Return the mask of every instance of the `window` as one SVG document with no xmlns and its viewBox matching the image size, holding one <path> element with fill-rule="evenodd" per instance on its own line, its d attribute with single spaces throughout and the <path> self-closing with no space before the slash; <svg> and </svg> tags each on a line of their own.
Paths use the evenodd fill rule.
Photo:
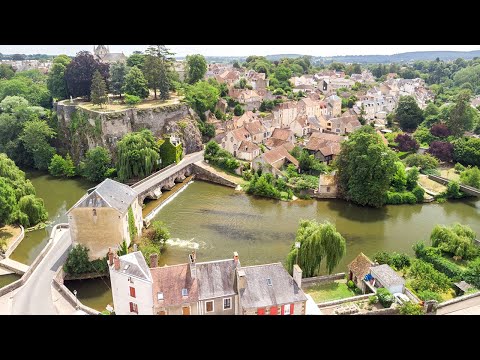
<svg viewBox="0 0 480 360">
<path fill-rule="evenodd" d="M 212 301 L 207 301 L 205 304 L 206 311 L 207 313 L 215 311 L 214 310 L 214 302 Z"/>
<path fill-rule="evenodd" d="M 164 297 L 163 292 L 158 292 L 157 295 L 157 300 L 160 301 L 160 300 L 164 300 Z"/>
<path fill-rule="evenodd" d="M 287 305 L 283 305 L 283 315 L 291 315 L 291 305 L 294 305 L 292 304 L 285 304 Z"/>
<path fill-rule="evenodd" d="M 330 192 L 330 187 L 327 187 L 327 192 Z"/>
<path fill-rule="evenodd" d="M 267 285 L 269 286 L 273 286 L 273 284 L 271 278 L 267 278 Z"/>
<path fill-rule="evenodd" d="M 93 216 L 97 216 L 97 212 L 96 209 L 93 209 Z"/>
<path fill-rule="evenodd" d="M 135 313 L 138 314 L 138 307 L 136 303 L 131 302 L 129 303 L 130 307 L 130 311 L 131 313 Z"/>
<path fill-rule="evenodd" d="M 227 310 L 231 309 L 231 298 L 227 298 L 223 299 L 223 310 Z"/>
<path fill-rule="evenodd" d="M 130 296 L 134 298 L 136 297 L 135 290 L 135 288 L 131 287 L 129 287 L 130 292 Z"/>
<path fill-rule="evenodd" d="M 188 296 L 188 290 L 185 288 L 183 288 L 182 291 L 182 296 Z"/>
</svg>

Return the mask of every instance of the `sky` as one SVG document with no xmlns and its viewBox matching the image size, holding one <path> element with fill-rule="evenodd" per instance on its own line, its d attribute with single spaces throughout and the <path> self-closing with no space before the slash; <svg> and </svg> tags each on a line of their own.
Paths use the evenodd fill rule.
<svg viewBox="0 0 480 360">
<path fill-rule="evenodd" d="M 439 50 L 464 51 L 480 50 L 480 45 L 166 45 L 169 49 L 176 53 L 176 56 L 181 57 L 191 54 L 199 53 L 205 56 L 237 56 L 260 55 L 287 54 L 297 54 L 317 56 L 356 55 L 388 55 L 405 52 L 416 51 L 435 51 Z M 19 53 L 28 54 L 34 54 L 39 53 L 53 55 L 63 54 L 74 55 L 79 51 L 85 50 L 92 51 L 94 45 L 0 45 L 0 53 L 7 54 Z M 129 56 L 134 50 L 144 51 L 148 45 L 110 45 L 110 52 L 123 52 Z"/>
</svg>

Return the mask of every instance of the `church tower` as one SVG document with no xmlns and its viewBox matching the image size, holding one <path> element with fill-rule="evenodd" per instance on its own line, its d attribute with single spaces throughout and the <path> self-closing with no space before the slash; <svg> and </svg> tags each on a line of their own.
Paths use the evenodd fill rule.
<svg viewBox="0 0 480 360">
<path fill-rule="evenodd" d="M 109 50 L 107 46 L 103 45 L 97 45 L 96 47 L 94 46 L 94 56 L 101 60 L 102 59 L 109 53 Z"/>
</svg>

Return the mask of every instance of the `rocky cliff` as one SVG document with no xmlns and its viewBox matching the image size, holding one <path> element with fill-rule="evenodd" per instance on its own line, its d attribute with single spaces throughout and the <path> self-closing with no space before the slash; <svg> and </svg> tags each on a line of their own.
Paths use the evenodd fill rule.
<svg viewBox="0 0 480 360">
<path fill-rule="evenodd" d="M 196 124 L 196 115 L 188 106 L 183 103 L 146 109 L 130 109 L 105 113 L 89 110 L 66 101 L 54 104 L 58 119 L 59 140 L 64 148 L 69 150 L 76 162 L 83 158 L 87 151 L 97 146 L 107 147 L 114 157 L 116 144 L 127 133 L 144 129 L 150 129 L 157 138 L 166 135 L 175 135 L 180 138 L 186 154 L 202 150 L 202 136 Z"/>
</svg>

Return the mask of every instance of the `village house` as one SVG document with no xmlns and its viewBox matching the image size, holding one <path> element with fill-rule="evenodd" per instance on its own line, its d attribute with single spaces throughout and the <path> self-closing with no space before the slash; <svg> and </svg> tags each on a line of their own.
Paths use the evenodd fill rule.
<svg viewBox="0 0 480 360">
<path fill-rule="evenodd" d="M 355 82 L 349 79 L 341 78 L 337 78 L 335 79 L 331 79 L 329 85 L 333 90 L 337 90 L 341 88 L 351 89 L 354 84 L 355 86 Z"/>
<path fill-rule="evenodd" d="M 272 111 L 275 120 L 281 128 L 287 128 L 295 120 L 298 115 L 298 106 L 297 102 L 290 101 L 288 102 L 282 103 L 275 107 Z"/>
<path fill-rule="evenodd" d="M 301 281 L 302 273 L 298 265 L 294 265 L 294 276 L 290 276 L 281 263 L 262 265 L 243 267 L 237 269 L 236 278 L 238 286 L 239 302 L 239 313 L 242 315 L 305 315 L 307 298 L 301 288 Z"/>
<path fill-rule="evenodd" d="M 314 132 L 310 137 L 308 142 L 305 147 L 307 151 L 321 161 L 326 162 L 328 165 L 340 153 L 341 147 L 341 143 L 344 139 L 343 137 L 338 135 L 318 132 Z"/>
<path fill-rule="evenodd" d="M 128 186 L 107 178 L 102 183 L 91 189 L 71 208 L 66 213 L 68 220 L 72 241 L 75 244 L 81 244 L 85 246 L 89 249 L 89 259 L 92 260 L 105 257 L 110 247 L 115 248 L 125 240 L 128 247 L 131 241 L 130 232 L 141 235 L 143 226 L 142 208 L 138 202 L 138 195 L 132 188 Z M 136 229 L 130 229 L 129 218 L 132 217 L 131 222 Z"/>
<path fill-rule="evenodd" d="M 266 78 L 266 74 L 264 73 L 258 73 L 252 70 L 250 70 L 247 74 L 246 76 L 247 84 L 251 85 L 253 90 L 260 91 L 266 91 L 269 85 L 269 79 Z"/>
<path fill-rule="evenodd" d="M 308 98 L 304 98 L 298 102 L 298 113 L 302 115 L 304 114 L 310 116 L 317 116 L 326 115 L 327 104 L 325 102 L 312 100 L 313 99 L 306 97 Z"/>
<path fill-rule="evenodd" d="M 222 148 L 229 152 L 235 157 L 237 156 L 237 152 L 241 143 L 244 141 L 248 141 L 251 142 L 252 140 L 250 133 L 246 129 L 242 127 L 228 132 L 222 141 Z"/>
<path fill-rule="evenodd" d="M 239 80 L 240 77 L 238 72 L 237 71 L 229 70 L 225 70 L 224 72 L 220 74 L 215 76 L 216 80 L 220 83 L 225 83 L 229 86 L 232 86 L 235 82 Z"/>
<path fill-rule="evenodd" d="M 341 112 L 342 112 L 341 108 L 342 102 L 341 98 L 336 95 L 331 95 L 325 100 L 327 100 L 328 108 L 328 115 L 335 117 L 341 116 Z"/>
<path fill-rule="evenodd" d="M 267 130 L 259 120 L 255 120 L 255 121 L 248 122 L 244 124 L 245 129 L 249 132 L 251 136 L 252 142 L 256 144 L 260 144 L 264 142 L 264 141 L 268 136 Z"/>
<path fill-rule="evenodd" d="M 272 133 L 271 137 L 266 140 L 265 145 L 270 149 L 277 147 L 284 144 L 289 143 L 293 144 L 295 141 L 295 136 L 292 130 L 286 129 L 275 128 Z"/>
<path fill-rule="evenodd" d="M 259 146 L 254 143 L 245 140 L 241 142 L 238 148 L 236 155 L 237 158 L 243 160 L 247 161 L 251 161 L 255 158 L 260 155 L 261 150 Z"/>
<path fill-rule="evenodd" d="M 363 294 L 367 292 L 367 288 L 366 284 L 364 280 L 366 275 L 370 273 L 370 269 L 374 264 L 365 254 L 361 253 L 348 265 L 348 280 L 353 281 L 356 286 L 361 290 Z"/>
<path fill-rule="evenodd" d="M 303 84 L 304 85 L 299 85 L 292 88 L 293 93 L 297 93 L 302 92 L 303 94 L 307 94 L 311 93 L 315 91 L 315 87 L 313 85 L 309 85 Z"/>
<path fill-rule="evenodd" d="M 400 293 L 405 293 L 405 280 L 396 273 L 390 266 L 386 264 L 375 266 L 370 267 L 370 274 L 366 283 L 367 287 L 371 290 L 376 292 L 376 289 L 383 287 L 387 289 L 391 294 Z"/>
<path fill-rule="evenodd" d="M 327 120 L 327 131 L 337 134 L 342 135 L 346 135 L 351 133 L 358 129 L 362 126 L 358 119 L 358 117 L 353 115 L 348 116 L 343 116 L 338 118 L 334 118 Z"/>
<path fill-rule="evenodd" d="M 317 198 L 336 198 L 337 196 L 337 183 L 335 174 L 320 174 L 319 179 L 319 186 L 317 192 Z"/>
<path fill-rule="evenodd" d="M 244 105 L 245 110 L 250 111 L 259 109 L 262 102 L 262 97 L 255 90 L 243 89 L 235 89 L 231 88 L 229 94 L 233 99 L 237 100 L 240 104 Z"/>
<path fill-rule="evenodd" d="M 309 122 L 308 117 L 307 115 L 299 115 L 290 125 L 290 130 L 296 135 L 294 136 L 301 137 L 306 136 L 310 131 L 310 126 Z"/>
<path fill-rule="evenodd" d="M 226 100 L 220 97 L 216 105 L 216 109 L 223 113 L 227 113 L 226 112 L 228 108 L 228 104 Z"/>
<path fill-rule="evenodd" d="M 279 146 L 262 154 L 258 157 L 253 160 L 252 164 L 252 168 L 256 171 L 260 169 L 265 172 L 269 172 L 275 175 L 283 176 L 280 170 L 283 167 L 289 164 L 293 164 L 297 169 L 299 165 L 298 160 L 293 157 L 284 146 Z"/>
</svg>

